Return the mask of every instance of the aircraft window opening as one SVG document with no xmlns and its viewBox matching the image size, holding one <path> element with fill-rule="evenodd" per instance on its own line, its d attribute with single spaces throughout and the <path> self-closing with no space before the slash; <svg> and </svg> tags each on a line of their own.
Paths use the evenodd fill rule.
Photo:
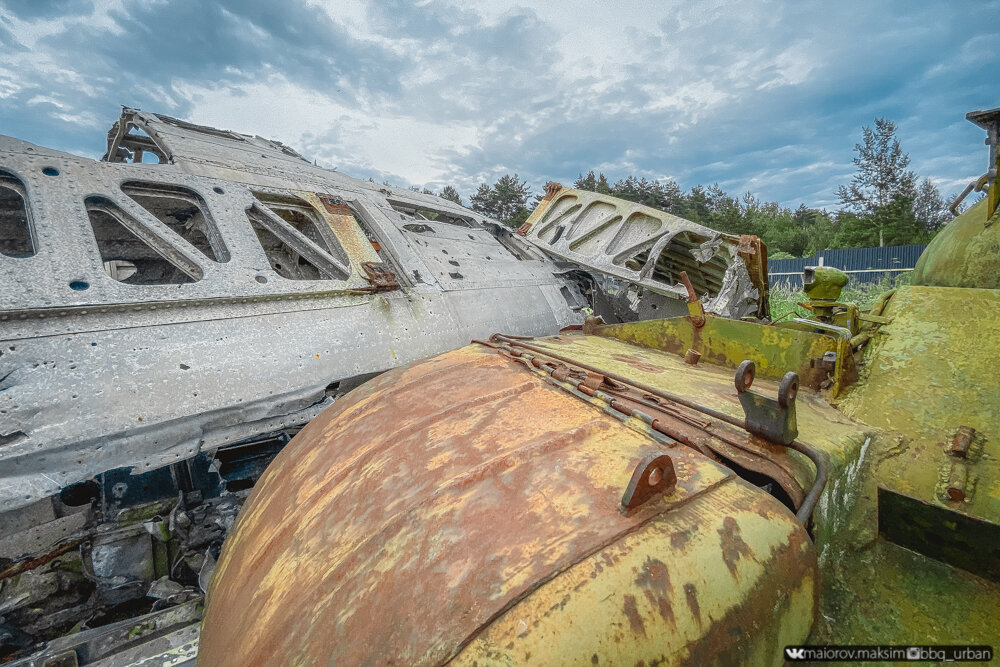
<svg viewBox="0 0 1000 667">
<path fill-rule="evenodd" d="M 673 286 L 681 283 L 680 272 L 686 270 L 698 296 L 706 294 L 713 298 L 721 290 L 723 278 L 729 264 L 720 252 L 716 252 L 706 263 L 700 263 L 693 253 L 709 238 L 688 232 L 681 232 L 672 239 L 661 252 L 657 259 L 649 278 L 665 285 Z M 624 262 L 625 266 L 634 270 L 640 270 L 647 262 L 650 250 L 646 249 Z"/>
<path fill-rule="evenodd" d="M 230 255 L 216 226 L 207 215 L 207 206 L 203 198 L 193 190 L 178 186 L 139 182 L 128 182 L 121 185 L 123 192 L 207 257 L 215 262 L 229 262 Z"/>
<path fill-rule="evenodd" d="M 29 220 L 26 201 L 26 191 L 21 181 L 11 175 L 0 171 L 0 254 L 11 257 L 20 258 L 30 257 L 36 254 L 36 249 Z"/>
<path fill-rule="evenodd" d="M 349 259 L 331 228 L 317 211 L 308 202 L 293 196 L 265 195 L 258 193 L 253 195 L 265 206 L 288 223 L 304 236 L 328 253 L 344 266 L 349 265 Z"/>
<path fill-rule="evenodd" d="M 108 276 L 123 283 L 133 285 L 177 285 L 195 282 L 203 277 L 202 269 L 173 248 L 156 234 L 106 198 L 94 196 L 87 199 L 85 205 L 105 271 Z"/>
<path fill-rule="evenodd" d="M 399 214 L 401 219 L 406 222 L 418 221 L 429 221 L 448 224 L 466 228 L 477 228 L 478 226 L 472 218 L 458 215 L 449 212 L 427 208 L 421 206 L 389 200 L 390 206 Z"/>
<path fill-rule="evenodd" d="M 297 253 L 261 223 L 261 219 L 252 210 L 248 212 L 248 218 L 267 257 L 270 267 L 281 277 L 292 280 L 321 280 L 326 278 L 315 265 Z"/>
<path fill-rule="evenodd" d="M 247 210 L 247 216 L 271 267 L 279 276 L 292 280 L 347 280 L 349 273 L 349 260 L 331 228 L 311 205 L 297 197 L 254 193 L 258 204 Z M 273 214 L 277 220 L 270 217 L 267 213 Z"/>
<path fill-rule="evenodd" d="M 157 143 L 143 130 L 134 124 L 129 122 L 127 130 L 114 148 L 115 153 L 108 158 L 110 162 L 121 162 L 133 164 L 162 164 L 167 162 L 166 156 Z"/>
</svg>

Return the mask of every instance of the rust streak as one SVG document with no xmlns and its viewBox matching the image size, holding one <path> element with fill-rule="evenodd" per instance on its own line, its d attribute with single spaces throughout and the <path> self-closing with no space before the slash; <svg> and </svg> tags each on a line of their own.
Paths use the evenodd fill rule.
<svg viewBox="0 0 1000 667">
<path fill-rule="evenodd" d="M 77 539 L 69 542 L 60 546 L 54 550 L 39 557 L 22 562 L 16 563 L 0 573 L 0 581 L 7 579 L 22 573 L 39 567 L 66 553 L 81 544 L 82 540 Z"/>
<path fill-rule="evenodd" d="M 686 583 L 684 587 L 687 604 L 699 626 L 702 624 L 700 609 L 697 597 L 697 590 L 694 584 L 690 583 Z"/>
<path fill-rule="evenodd" d="M 755 627 L 761 618 L 774 618 L 778 609 L 786 608 L 794 590 L 803 585 L 813 586 L 818 569 L 816 552 L 809 548 L 808 538 L 802 530 L 790 534 L 788 541 L 772 549 L 764 564 L 764 576 L 744 598 L 742 603 L 732 608 L 721 618 L 712 622 L 698 639 L 690 641 L 687 645 L 687 658 L 678 664 L 692 667 L 708 664 L 746 664 L 749 657 L 745 652 L 753 645 L 739 640 Z M 774 563 L 786 563 L 786 568 L 775 568 Z M 818 598 L 814 597 L 814 613 Z"/>
<path fill-rule="evenodd" d="M 754 558 L 749 546 L 742 538 L 738 523 L 732 516 L 727 516 L 724 520 L 722 529 L 718 530 L 723 558 L 727 567 L 733 576 L 737 578 L 737 564 L 742 557 Z"/>
<path fill-rule="evenodd" d="M 639 575 L 635 581 L 636 585 L 643 589 L 645 595 L 650 604 L 656 608 L 664 622 L 676 628 L 676 621 L 670 601 L 672 587 L 668 569 L 662 561 L 648 557 Z"/>
<path fill-rule="evenodd" d="M 645 626 L 643 619 L 637 608 L 636 598 L 632 595 L 626 593 L 624 600 L 623 612 L 628 618 L 633 633 L 637 634 L 646 635 Z"/>
</svg>

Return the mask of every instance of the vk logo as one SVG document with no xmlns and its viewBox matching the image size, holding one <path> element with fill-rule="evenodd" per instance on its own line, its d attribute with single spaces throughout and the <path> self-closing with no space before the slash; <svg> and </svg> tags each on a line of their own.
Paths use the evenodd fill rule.
<svg viewBox="0 0 1000 667">
<path fill-rule="evenodd" d="M 805 659 L 805 655 L 806 653 L 804 648 L 796 648 L 786 647 L 785 649 L 786 657 L 791 660 L 801 660 Z"/>
</svg>

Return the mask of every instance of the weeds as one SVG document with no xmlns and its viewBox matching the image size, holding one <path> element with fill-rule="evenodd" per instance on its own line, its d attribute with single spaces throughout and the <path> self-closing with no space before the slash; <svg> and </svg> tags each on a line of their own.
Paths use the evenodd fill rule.
<svg viewBox="0 0 1000 667">
<path fill-rule="evenodd" d="M 882 277 L 879 281 L 870 283 L 849 282 L 842 292 L 839 301 L 856 303 L 860 309 L 865 310 L 870 308 L 877 298 L 887 291 L 901 285 L 910 284 L 910 272 L 898 275 L 894 278 Z M 780 285 L 771 289 L 770 294 L 770 304 L 772 321 L 782 317 L 791 312 L 796 313 L 787 317 L 809 317 L 809 311 L 797 303 L 808 300 L 804 292 Z"/>
</svg>

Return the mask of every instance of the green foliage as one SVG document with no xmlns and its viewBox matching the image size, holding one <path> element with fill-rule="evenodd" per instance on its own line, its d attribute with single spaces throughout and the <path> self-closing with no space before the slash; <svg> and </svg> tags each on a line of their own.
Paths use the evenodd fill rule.
<svg viewBox="0 0 1000 667">
<path fill-rule="evenodd" d="M 514 228 L 518 228 L 527 220 L 531 213 L 529 209 L 523 207 L 513 215 L 509 220 L 504 220 L 505 223 Z"/>
<path fill-rule="evenodd" d="M 453 202 L 459 205 L 463 205 L 461 197 L 456 189 L 453 186 L 449 185 L 444 187 L 439 196 L 445 199 Z"/>
<path fill-rule="evenodd" d="M 592 170 L 580 175 L 573 184 L 575 188 L 610 195 L 667 212 L 725 233 L 757 235 L 767 245 L 770 258 L 811 256 L 822 249 L 927 243 L 938 229 L 953 218 L 937 189 L 929 179 L 923 179 L 918 188 L 916 175 L 908 169 L 910 157 L 902 151 L 893 121 L 877 117 L 873 128 L 864 126 L 862 143 L 856 144 L 854 162 L 858 169 L 849 186 L 839 186 L 837 193 L 846 208 L 833 214 L 801 205 L 795 210 L 782 207 L 778 202 L 764 202 L 748 191 L 740 199 L 729 195 L 716 183 L 709 186 L 698 184 L 685 193 L 673 180 L 650 180 L 629 175 L 612 183 L 604 173 Z M 494 185 L 481 184 L 470 200 L 471 208 L 516 227 L 522 223 L 541 199 L 540 194 L 531 200 L 530 187 L 515 174 L 502 176 Z M 448 186 L 441 194 L 461 204 L 457 191 Z"/>
<path fill-rule="evenodd" d="M 855 303 L 863 310 L 870 309 L 874 303 L 882 294 L 900 285 L 909 284 L 910 276 L 908 272 L 893 278 L 883 278 L 873 283 L 860 283 L 852 281 L 843 289 L 839 301 L 847 303 Z M 780 285 L 771 288 L 769 298 L 772 321 L 782 318 L 809 317 L 811 312 L 797 304 L 805 301 L 809 298 L 800 290 L 793 290 Z"/>
<path fill-rule="evenodd" d="M 916 175 L 907 169 L 910 157 L 902 151 L 899 141 L 895 136 L 896 126 L 890 119 L 876 117 L 874 130 L 868 126 L 863 127 L 863 142 L 855 145 L 856 156 L 852 159 L 858 170 L 848 186 L 838 186 L 837 195 L 848 209 L 862 215 L 874 213 L 876 209 L 886 205 L 898 195 L 911 196 L 915 194 Z"/>
<path fill-rule="evenodd" d="M 495 192 L 491 186 L 484 183 L 479 186 L 477 190 L 470 199 L 470 205 L 473 210 L 484 213 L 492 216 L 495 209 Z"/>
<path fill-rule="evenodd" d="M 612 189 L 605 175 L 601 173 L 596 177 L 592 169 L 586 176 L 581 175 L 574 183 L 574 188 L 592 191 L 608 195 L 613 194 Z"/>
<path fill-rule="evenodd" d="M 886 118 L 875 118 L 875 128 L 863 127 L 863 142 L 855 145 L 856 156 L 852 159 L 858 169 L 848 186 L 840 185 L 836 193 L 847 209 L 837 221 L 843 222 L 834 239 L 835 247 L 848 247 L 898 245 L 927 242 L 932 232 L 951 219 L 939 192 L 929 179 L 924 179 L 918 189 L 916 173 L 907 169 L 910 160 L 895 135 L 896 125 Z"/>
<path fill-rule="evenodd" d="M 520 181 L 517 173 L 512 176 L 508 175 L 503 176 L 495 183 L 494 188 L 497 204 L 496 217 L 502 221 L 509 222 L 525 208 L 527 201 L 531 194 L 531 190 L 527 185 L 526 181 Z"/>
<path fill-rule="evenodd" d="M 593 170 L 590 170 L 586 176 L 580 174 L 579 178 L 575 181 L 573 187 L 577 189 L 591 191 L 596 191 L 596 178 Z"/>
<path fill-rule="evenodd" d="M 837 229 L 830 245 L 831 248 L 866 247 L 878 246 L 878 230 L 869 224 L 867 220 L 854 213 L 841 211 L 836 216 Z"/>
<path fill-rule="evenodd" d="M 940 193 L 930 180 L 925 178 L 918 189 L 913 202 L 913 209 L 915 217 L 924 224 L 925 231 L 932 232 L 940 228 L 954 217 L 951 213 L 946 202 L 942 198 Z M 948 200 L 953 201 L 954 197 Z"/>
<path fill-rule="evenodd" d="M 842 212 L 838 217 L 838 229 L 829 247 L 838 248 L 863 247 L 927 243 L 933 236 L 933 232 L 927 230 L 926 222 L 918 219 L 914 211 L 913 196 L 897 195 L 884 205 L 877 206 L 871 213 L 863 215 Z"/>
<path fill-rule="evenodd" d="M 470 200 L 472 209 L 485 214 L 511 226 L 519 226 L 527 218 L 530 213 L 527 209 L 527 202 L 531 194 L 531 189 L 527 186 L 527 182 L 520 180 L 518 174 L 502 176 L 493 186 L 482 183 Z"/>
</svg>

